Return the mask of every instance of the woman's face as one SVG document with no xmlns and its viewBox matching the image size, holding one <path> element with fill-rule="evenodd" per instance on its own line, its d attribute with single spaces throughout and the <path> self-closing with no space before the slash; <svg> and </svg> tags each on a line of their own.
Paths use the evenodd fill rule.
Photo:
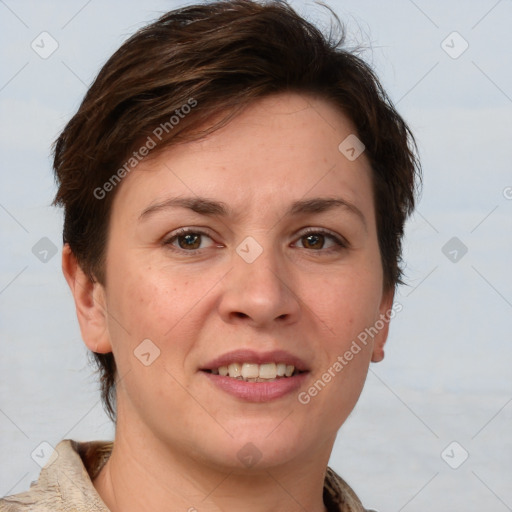
<svg viewBox="0 0 512 512">
<path fill-rule="evenodd" d="M 349 121 L 325 101 L 295 94 L 281 94 L 261 100 L 204 140 L 170 148 L 151 161 L 141 163 L 120 183 L 113 205 L 106 259 L 105 330 L 91 344 L 99 351 L 113 351 L 120 379 L 117 390 L 119 428 L 127 435 L 153 439 L 172 450 L 219 466 L 249 466 L 256 461 L 262 468 L 321 455 L 328 457 L 337 431 L 352 410 L 362 390 L 372 353 L 377 361 L 387 334 L 386 326 L 355 351 L 353 343 L 364 330 L 372 326 L 390 309 L 392 296 L 383 292 L 383 276 L 377 237 L 370 167 L 364 154 L 353 160 L 354 152 L 339 144 L 356 131 Z M 277 377 L 284 365 L 294 366 L 296 375 Z M 245 381 L 248 376 L 263 378 L 262 382 Z M 230 376 L 243 372 L 244 380 Z M 353 358 L 343 357 L 352 348 Z"/>
</svg>

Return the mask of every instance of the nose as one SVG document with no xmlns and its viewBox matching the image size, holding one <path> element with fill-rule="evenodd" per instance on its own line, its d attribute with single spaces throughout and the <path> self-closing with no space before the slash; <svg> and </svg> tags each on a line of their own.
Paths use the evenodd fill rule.
<svg viewBox="0 0 512 512">
<path fill-rule="evenodd" d="M 269 327 L 277 321 L 280 325 L 295 323 L 298 319 L 300 314 L 300 301 L 294 285 L 292 272 L 286 267 L 286 263 L 276 252 L 269 248 L 265 248 L 251 263 L 251 258 L 245 258 L 243 252 L 233 253 L 232 268 L 222 281 L 223 285 L 222 297 L 219 306 L 219 312 L 226 323 L 246 322 L 254 327 Z"/>
</svg>

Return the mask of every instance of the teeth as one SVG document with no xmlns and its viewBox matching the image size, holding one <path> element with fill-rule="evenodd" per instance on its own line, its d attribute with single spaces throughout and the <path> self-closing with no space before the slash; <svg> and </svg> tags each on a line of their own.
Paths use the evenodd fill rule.
<svg viewBox="0 0 512 512">
<path fill-rule="evenodd" d="M 277 364 L 277 376 L 281 377 L 285 376 L 286 369 L 286 365 L 282 363 L 278 363 L 280 364 Z"/>
<path fill-rule="evenodd" d="M 269 379 L 275 379 L 277 375 L 276 363 L 267 363 L 259 366 L 259 376 L 260 378 Z"/>
<path fill-rule="evenodd" d="M 258 378 L 259 376 L 259 365 L 257 364 L 244 363 L 242 366 L 241 374 L 244 379 L 254 378 Z"/>
<path fill-rule="evenodd" d="M 229 376 L 235 378 L 241 376 L 241 365 L 237 363 L 233 363 L 228 366 L 228 368 Z"/>
<path fill-rule="evenodd" d="M 212 370 L 212 374 L 218 374 L 221 376 L 227 376 L 241 380 L 253 381 L 275 380 L 276 378 L 291 377 L 295 371 L 295 367 L 292 365 L 287 365 L 283 363 L 276 363 L 272 362 L 259 365 L 254 363 L 233 363 L 227 366 L 223 366 Z"/>
</svg>

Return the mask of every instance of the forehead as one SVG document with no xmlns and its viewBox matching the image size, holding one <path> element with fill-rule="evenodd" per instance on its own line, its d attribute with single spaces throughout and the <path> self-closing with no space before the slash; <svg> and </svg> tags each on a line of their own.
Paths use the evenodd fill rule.
<svg viewBox="0 0 512 512">
<path fill-rule="evenodd" d="M 302 198 L 341 194 L 349 203 L 360 203 L 363 208 L 371 195 L 371 169 L 363 152 L 356 160 L 350 160 L 339 149 L 341 142 L 357 134 L 351 121 L 329 102 L 308 96 L 296 94 L 279 94 L 255 102 L 226 125 L 201 140 L 172 146 L 160 152 L 156 157 L 140 163 L 123 181 L 115 199 L 118 208 L 137 210 L 139 214 L 149 207 L 173 196 L 197 196 L 214 198 L 225 203 L 232 216 L 273 207 L 282 208 Z"/>
</svg>

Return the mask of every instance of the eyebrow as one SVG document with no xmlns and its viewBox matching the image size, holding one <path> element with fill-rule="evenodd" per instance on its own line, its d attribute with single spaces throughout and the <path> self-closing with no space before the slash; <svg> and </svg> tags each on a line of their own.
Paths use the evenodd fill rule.
<svg viewBox="0 0 512 512">
<path fill-rule="evenodd" d="M 228 217 L 233 213 L 230 207 L 223 202 L 210 199 L 203 197 L 177 197 L 167 199 L 161 202 L 153 204 L 146 208 L 139 216 L 139 220 L 143 220 L 151 215 L 160 211 L 172 208 L 180 207 L 189 209 L 201 215 L 210 216 Z M 294 201 L 288 210 L 285 215 L 292 216 L 301 214 L 316 213 L 322 213 L 337 208 L 341 208 L 359 217 L 366 229 L 367 227 L 366 220 L 361 210 L 353 204 L 342 198 L 337 197 L 333 198 L 328 197 L 324 198 L 319 197 L 305 200 Z"/>
</svg>

